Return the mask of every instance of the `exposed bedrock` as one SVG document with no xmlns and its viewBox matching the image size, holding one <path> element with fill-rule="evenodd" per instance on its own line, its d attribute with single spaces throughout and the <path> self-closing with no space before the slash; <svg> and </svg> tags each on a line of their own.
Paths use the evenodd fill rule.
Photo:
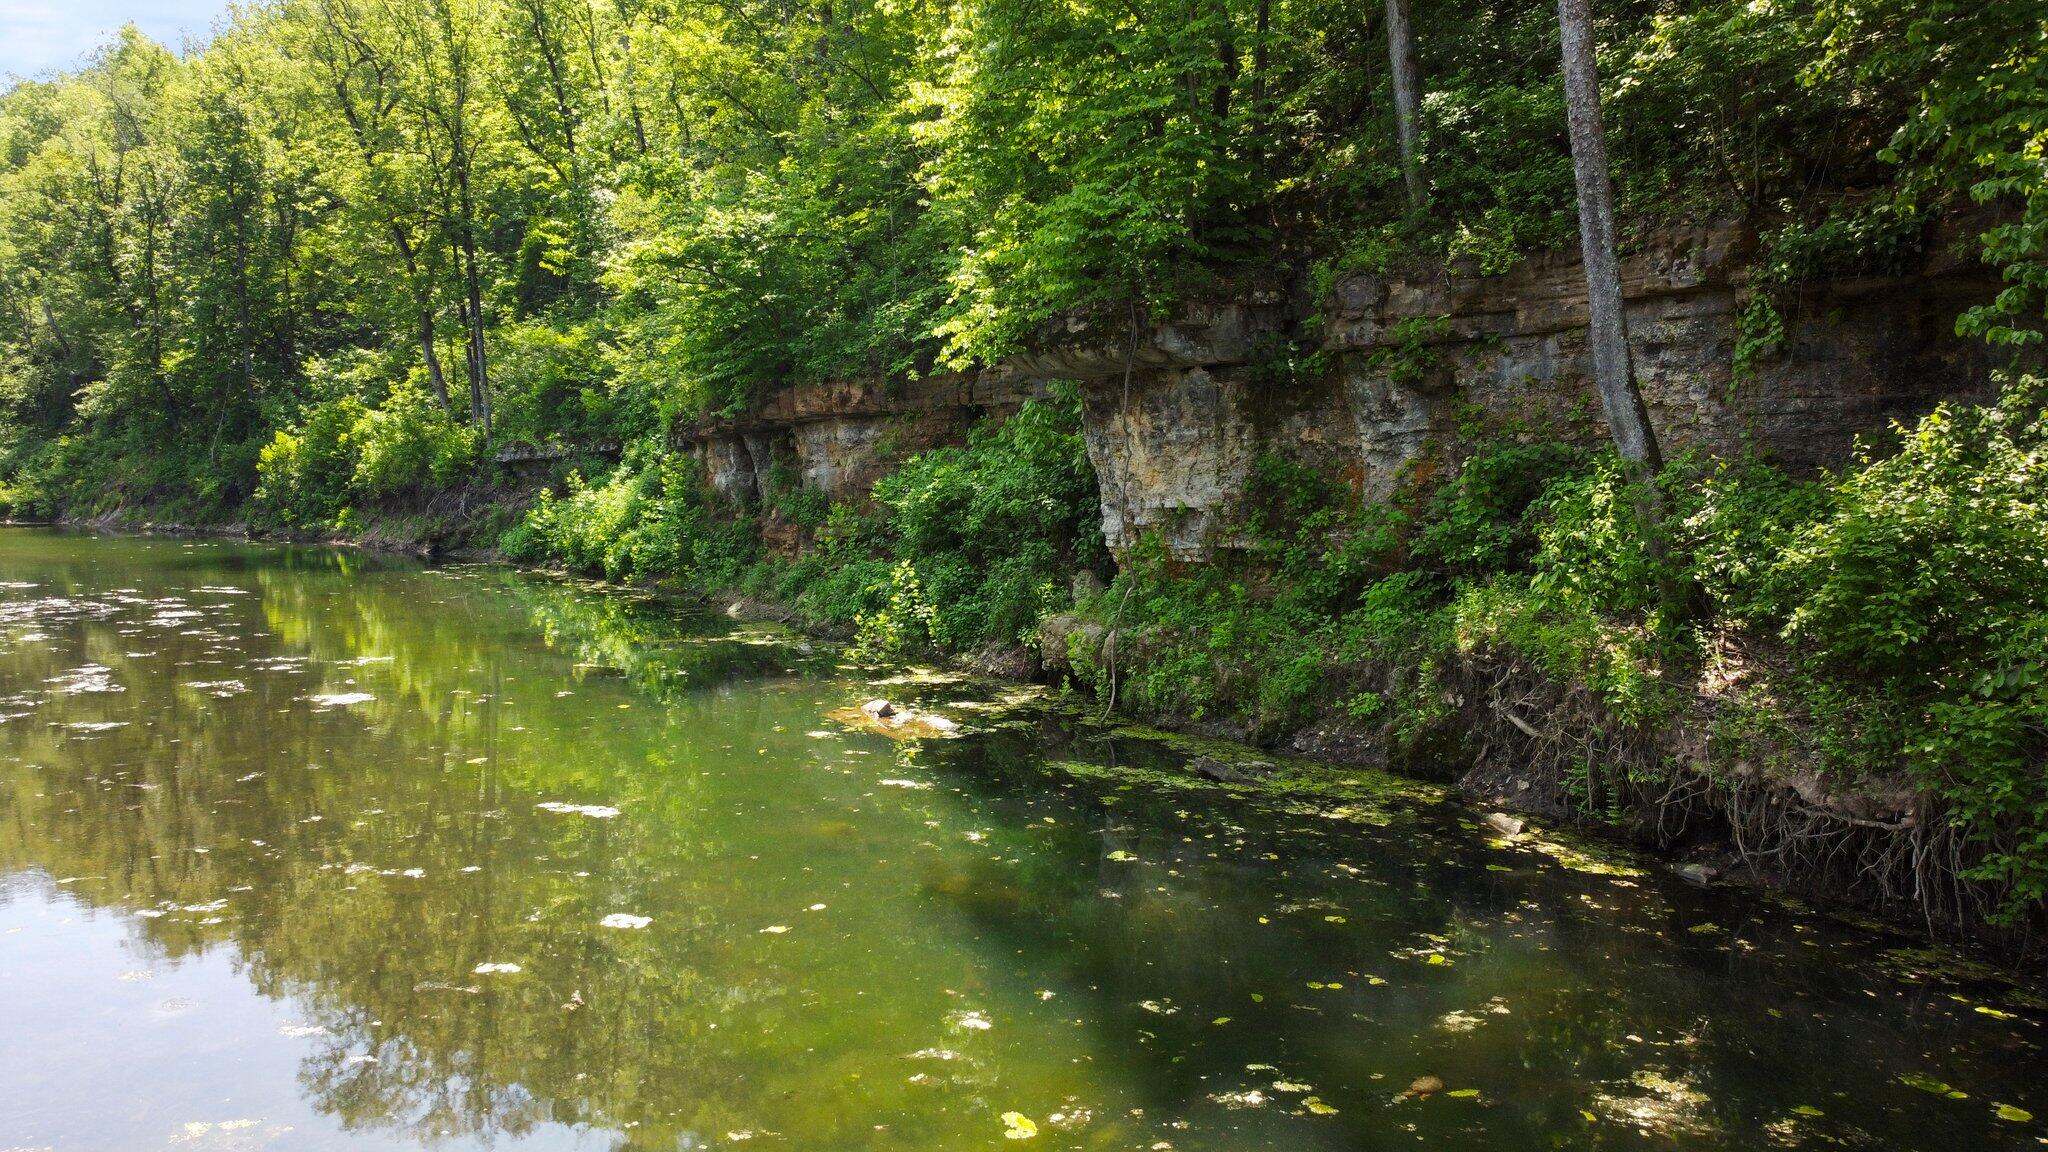
<svg viewBox="0 0 2048 1152">
<path fill-rule="evenodd" d="M 935 445 L 960 442 L 977 417 L 1006 414 L 1061 378 L 1082 384 L 1086 442 L 1100 479 L 1105 533 L 1114 548 L 1156 531 L 1179 556 L 1196 560 L 1237 541 L 1237 505 L 1254 461 L 1273 450 L 1343 476 L 1364 498 L 1379 499 L 1457 458 L 1462 429 L 1474 422 L 1523 435 L 1598 441 L 1605 433 L 1591 386 L 1583 282 L 1574 250 L 1528 257 L 1508 272 L 1341 276 L 1317 307 L 1303 307 L 1278 290 L 1184 308 L 1169 322 L 1136 324 L 1116 315 L 1049 326 L 1029 352 L 985 371 L 916 380 L 806 384 L 780 390 L 745 417 L 677 426 L 675 443 L 702 460 L 722 493 L 757 501 L 778 481 L 821 490 L 835 499 L 858 500 L 903 457 Z M 1634 367 L 1667 453 L 1695 446 L 1727 454 L 1752 449 L 1796 470 L 1842 464 L 1855 438 L 1951 398 L 1985 394 L 1991 360 L 1980 344 L 1954 336 L 1955 315 L 1996 290 L 1984 271 L 1937 237 L 1927 263 L 1913 275 L 1811 284 L 1787 309 L 1784 345 L 1740 381 L 1732 368 L 1752 239 L 1740 227 L 1701 227 L 1660 231 L 1622 262 Z"/>
</svg>

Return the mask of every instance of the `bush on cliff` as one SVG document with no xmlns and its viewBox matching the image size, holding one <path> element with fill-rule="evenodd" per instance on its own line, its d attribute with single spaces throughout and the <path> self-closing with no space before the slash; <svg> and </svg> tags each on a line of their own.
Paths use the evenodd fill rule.
<svg viewBox="0 0 2048 1152">
<path fill-rule="evenodd" d="M 761 554 L 754 523 L 710 497 L 701 466 L 687 457 L 669 455 L 642 441 L 608 477 L 593 485 L 572 472 L 565 494 L 544 490 L 523 521 L 508 532 L 500 546 L 512 558 L 533 561 L 549 560 L 616 580 L 672 580 L 714 590 L 732 586 Z"/>
<path fill-rule="evenodd" d="M 1882 459 L 1868 453 L 1830 485 L 1834 506 L 1796 535 L 1774 574 L 1777 615 L 1813 677 L 1806 702 L 1819 727 L 1830 766 L 1839 771 L 1883 771 L 1901 762 L 1987 849 L 1971 875 L 2008 893 L 2008 906 L 2048 898 L 2048 382 L 2029 377 L 2011 382 L 1993 407 L 1944 405 L 1902 434 L 1898 452 Z"/>
<path fill-rule="evenodd" d="M 1072 387 L 1057 387 L 1047 399 L 1028 402 L 1013 417 L 977 426 L 964 446 L 934 449 L 911 457 L 875 487 L 872 507 L 835 506 L 824 510 L 783 490 L 771 494 L 770 508 L 758 513 L 712 497 L 698 465 L 648 448 L 639 449 L 609 477 L 593 486 L 575 476 L 566 495 L 546 493 L 505 541 L 506 550 L 519 558 L 551 560 L 616 579 L 669 580 L 714 590 L 772 591 L 812 623 L 855 629 L 863 650 L 879 654 L 921 653 L 1029 643 L 1043 614 L 1067 604 L 1073 574 L 1106 567 L 1094 476 L 1080 432 L 1080 402 Z M 767 556 L 759 545 L 757 516 L 775 516 L 809 530 L 810 546 L 792 560 Z"/>
<path fill-rule="evenodd" d="M 963 651 L 991 644 L 1031 644 L 1042 616 L 1068 603 L 1073 575 L 1106 566 L 1095 478 L 1081 435 L 1079 397 L 1072 388 L 1061 388 L 1051 399 L 1029 402 L 1011 419 L 978 427 L 963 448 L 939 448 L 911 458 L 874 488 L 896 561 L 881 606 L 859 616 L 861 646 L 877 652 Z"/>
</svg>

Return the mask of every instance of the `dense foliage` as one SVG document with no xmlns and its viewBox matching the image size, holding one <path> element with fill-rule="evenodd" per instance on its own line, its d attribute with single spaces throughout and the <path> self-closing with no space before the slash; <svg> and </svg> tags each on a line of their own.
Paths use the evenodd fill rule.
<svg viewBox="0 0 2048 1152">
<path fill-rule="evenodd" d="M 1659 546 L 1613 457 L 1505 439 L 1477 453 L 1453 480 L 1394 506 L 1357 507 L 1306 475 L 1269 461 L 1252 496 L 1283 515 L 1261 519 L 1251 562 L 1184 569 L 1143 557 L 1081 611 L 1137 635 L 1110 669 L 1082 643 L 1071 654 L 1080 677 L 1104 692 L 1116 677 L 1125 702 L 1157 713 L 1223 717 L 1274 734 L 1335 714 L 1381 728 L 1397 750 L 1426 759 L 1459 735 L 1449 702 L 1469 688 L 1454 671 L 1483 657 L 1530 665 L 1554 682 L 1589 689 L 1609 724 L 1649 731 L 1681 718 L 1702 680 L 1731 675 L 1729 646 L 1785 653 L 1788 665 L 1754 657 L 1739 671 L 1755 688 L 1731 722 L 1774 727 L 1774 757 L 1882 787 L 1902 774 L 1967 831 L 1977 854 L 1969 872 L 2010 916 L 2048 897 L 2048 645 L 2048 383 L 2022 376 L 1991 407 L 1944 406 L 1867 451 L 1843 473 L 1800 482 L 1760 462 L 1674 461 L 1657 480 L 1671 516 Z M 1648 781 L 1599 779 L 1629 766 L 1581 764 L 1583 800 L 1669 784 L 1663 765 L 1644 765 Z M 1656 590 L 1673 582 L 1695 591 L 1677 616 Z M 1727 732 L 1731 761 L 1753 752 L 1751 733 Z"/>
<path fill-rule="evenodd" d="M 1028 402 L 1014 417 L 978 427 L 963 447 L 934 449 L 910 457 L 877 485 L 872 508 L 824 504 L 790 477 L 775 476 L 769 505 L 753 508 L 708 499 L 700 468 L 679 457 L 630 463 L 599 487 L 573 476 L 566 496 L 545 492 L 507 544 L 520 558 L 552 560 L 617 579 L 671 579 L 702 589 L 776 598 L 816 625 L 853 632 L 864 650 L 874 654 L 920 653 L 1030 644 L 1042 616 L 1070 604 L 1069 576 L 1106 568 L 1093 475 L 1080 435 L 1078 396 L 1057 388 L 1050 399 Z M 762 548 L 762 525 L 770 521 L 802 530 L 810 544 L 794 560 Z"/>
<path fill-rule="evenodd" d="M 1001 0 L 942 5 L 471 0 L 275 0 L 236 11 L 205 48 L 180 56 L 127 30 L 73 74 L 21 81 L 0 97 L 0 473 L 9 507 L 29 515 L 145 507 L 189 518 L 236 515 L 261 485 L 260 514 L 311 526 L 357 504 L 400 503 L 479 476 L 499 447 L 644 439 L 677 414 L 733 409 L 794 380 L 917 373 L 1001 356 L 1065 310 L 1147 313 L 1278 260 L 1329 269 L 1465 256 L 1496 270 L 1530 248 L 1569 240 L 1574 215 L 1550 2 L 1417 5 L 1429 212 L 1408 213 L 1398 171 L 1378 6 L 1266 0 L 1101 9 Z M 1970 321 L 2002 339 L 2026 339 L 2039 315 L 2041 22 L 2034 5 L 1866 0 L 1628 0 L 1600 5 L 1612 143 L 1626 217 L 1747 214 L 1785 241 L 1766 286 L 1817 268 L 1812 253 L 1865 262 L 1916 243 L 1927 212 L 1974 197 L 2025 208 L 1984 238 L 2014 286 Z M 1760 294 L 1746 355 L 1770 350 L 1769 292 Z"/>
</svg>

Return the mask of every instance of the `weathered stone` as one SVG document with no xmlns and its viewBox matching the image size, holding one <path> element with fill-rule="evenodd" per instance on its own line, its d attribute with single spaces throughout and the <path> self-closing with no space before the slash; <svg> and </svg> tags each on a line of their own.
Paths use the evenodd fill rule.
<svg viewBox="0 0 2048 1152">
<path fill-rule="evenodd" d="M 827 713 L 827 718 L 850 728 L 886 736 L 897 741 L 950 737 L 960 734 L 960 724 L 940 714 L 908 708 L 881 713 L 871 712 L 864 706 L 860 708 L 840 708 Z"/>
<path fill-rule="evenodd" d="M 1444 1090 L 1445 1082 L 1439 1077 L 1432 1075 L 1426 1075 L 1415 1078 L 1405 1092 L 1401 1094 L 1403 1097 L 1428 1096 Z"/>
<path fill-rule="evenodd" d="M 1222 783 L 1241 784 L 1255 783 L 1271 776 L 1277 766 L 1267 761 L 1249 760 L 1229 762 L 1205 755 L 1196 757 L 1188 763 L 1189 769 L 1202 777 Z"/>
<path fill-rule="evenodd" d="M 722 497 L 751 505 L 757 502 L 762 494 L 762 479 L 757 473 L 754 459 L 743 437 L 735 435 L 712 438 L 702 443 L 697 455 L 704 468 L 711 487 Z"/>
<path fill-rule="evenodd" d="M 1246 413 L 1242 384 L 1226 372 L 1199 368 L 1144 373 L 1127 393 L 1120 379 L 1090 381 L 1084 393 L 1084 437 L 1100 486 L 1104 536 L 1111 549 L 1122 549 L 1146 533 L 1158 533 L 1175 555 L 1203 555 L 1218 539 L 1219 517 L 1242 490 L 1260 449 L 1260 439 Z"/>
<path fill-rule="evenodd" d="M 1383 500 L 1459 457 L 1461 424 L 1474 411 L 1496 426 L 1595 444 L 1605 437 L 1591 389 L 1584 286 L 1575 247 L 1529 257 L 1495 277 L 1462 266 L 1427 274 L 1342 276 L 1318 305 L 1319 342 L 1329 367 L 1315 378 L 1276 382 L 1258 360 L 1303 322 L 1271 285 L 1229 301 L 1190 304 L 1168 323 L 1141 323 L 1134 341 L 1126 314 L 1065 317 L 1040 332 L 1030 351 L 990 370 L 903 381 L 830 381 L 778 389 L 745 417 L 677 427 L 673 439 L 704 461 L 714 489 L 743 501 L 766 498 L 770 469 L 783 462 L 799 483 L 840 500 L 866 500 L 874 482 L 915 451 L 961 440 L 978 417 L 1007 414 L 1060 378 L 1081 381 L 1085 442 L 1098 476 L 1104 536 L 1114 550 L 1156 533 L 1174 556 L 1192 560 L 1243 544 L 1241 498 L 1255 460 L 1270 450 L 1344 477 L 1363 500 Z M 1633 368 L 1667 455 L 1696 446 L 1723 454 L 1757 451 L 1796 471 L 1842 464 L 1855 437 L 1926 410 L 1940 399 L 1987 394 L 1989 359 L 1981 345 L 1954 336 L 1953 316 L 1997 289 L 1980 267 L 1945 256 L 1949 243 L 1938 235 L 1919 274 L 1818 284 L 1785 310 L 1786 344 L 1745 380 L 1734 379 L 1732 362 L 1754 237 L 1735 225 L 1672 228 L 1649 236 L 1622 264 Z"/>
<path fill-rule="evenodd" d="M 1684 880 L 1697 886 L 1704 887 L 1710 886 L 1719 874 L 1719 869 L 1704 863 L 1693 862 L 1675 866 L 1673 871 Z"/>
<path fill-rule="evenodd" d="M 1046 670 L 1053 673 L 1067 673 L 1073 671 L 1070 653 L 1077 648 L 1089 658 L 1099 660 L 1107 632 L 1103 626 L 1066 613 L 1056 613 L 1042 619 L 1039 626 L 1040 660 Z"/>
</svg>

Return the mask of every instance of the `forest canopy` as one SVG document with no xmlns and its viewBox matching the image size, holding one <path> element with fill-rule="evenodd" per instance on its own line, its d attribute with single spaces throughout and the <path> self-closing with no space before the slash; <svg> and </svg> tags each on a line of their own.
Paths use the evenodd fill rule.
<svg viewBox="0 0 2048 1152">
<path fill-rule="evenodd" d="M 191 519 L 234 512 L 254 494 L 265 455 L 286 517 L 463 482 L 495 446 L 646 439 L 677 415 L 734 410 L 791 381 L 907 375 L 994 361 L 1071 309 L 1160 310 L 1243 276 L 1462 259 L 1496 272 L 1527 251 L 1569 242 L 1576 227 L 1553 5 L 1545 0 L 1413 3 L 1426 210 L 1404 197 L 1381 6 L 1310 0 L 1132 0 L 1114 5 L 1026 0 L 277 0 L 236 9 L 205 46 L 180 54 L 126 29 L 74 73 L 18 82 L 0 98 L 0 478 L 17 513 L 173 505 Z M 1599 5 L 1600 68 L 1624 220 L 1743 217 L 1786 243 L 1768 273 L 1790 278 L 1911 248 L 1934 210 L 1988 200 L 2004 213 L 1983 243 L 2012 286 L 1966 322 L 1994 339 L 2032 340 L 2045 284 L 2041 6 L 1964 0 L 1629 0 Z"/>
</svg>

